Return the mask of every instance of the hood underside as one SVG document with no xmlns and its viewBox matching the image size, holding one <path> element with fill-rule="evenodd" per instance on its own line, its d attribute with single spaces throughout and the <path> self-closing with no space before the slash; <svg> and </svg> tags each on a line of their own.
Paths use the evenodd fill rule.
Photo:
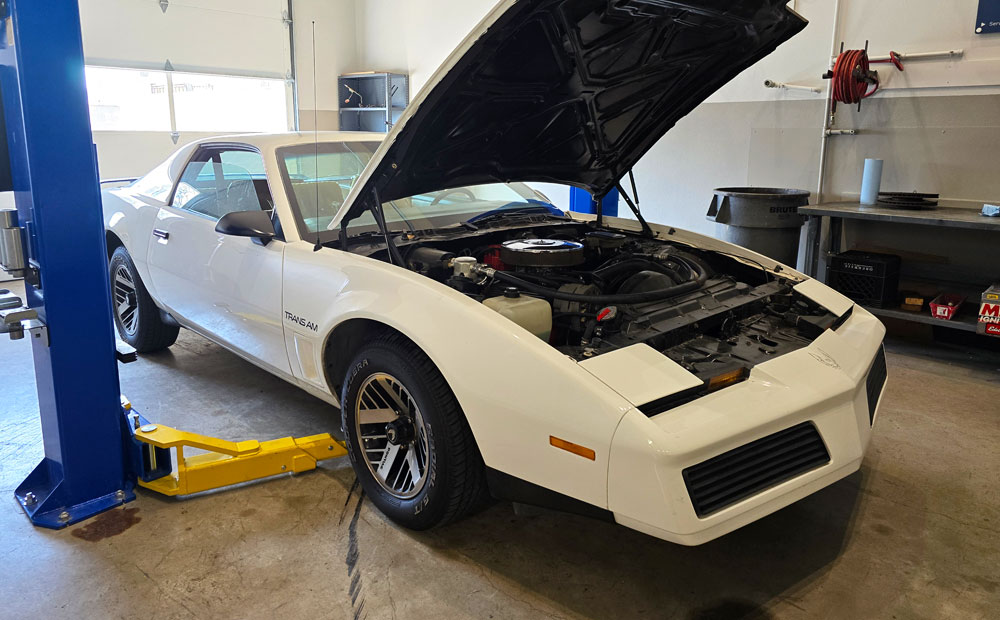
<svg viewBox="0 0 1000 620">
<path fill-rule="evenodd" d="M 536 181 L 575 185 L 600 196 L 607 192 L 674 124 L 727 82 L 803 29 L 807 22 L 787 8 L 785 0 L 510 0 L 498 6 L 445 64 L 406 111 L 352 194 L 367 198 L 374 187 L 384 202 L 429 191 L 501 181 Z M 338 219 L 352 219 L 362 213 L 365 199 L 354 199 Z"/>
</svg>

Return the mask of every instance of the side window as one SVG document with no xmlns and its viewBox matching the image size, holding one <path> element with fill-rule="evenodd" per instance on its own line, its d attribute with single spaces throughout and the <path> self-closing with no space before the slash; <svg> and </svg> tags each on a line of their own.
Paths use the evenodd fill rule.
<svg viewBox="0 0 1000 620">
<path fill-rule="evenodd" d="M 263 159 L 259 152 L 241 149 L 202 149 L 184 170 L 174 196 L 173 206 L 218 220 L 229 212 L 273 209 L 273 202 L 267 182 Z"/>
<path fill-rule="evenodd" d="M 205 206 L 214 199 L 218 189 L 215 178 L 213 162 L 207 158 L 202 158 L 200 153 L 196 159 L 188 163 L 183 172 L 175 192 L 172 205 L 177 208 L 193 210 L 197 212 L 202 212 L 197 209 L 198 204 Z"/>
<path fill-rule="evenodd" d="M 296 204 L 310 230 L 322 230 L 326 227 L 343 204 L 345 198 L 364 169 L 368 159 L 363 159 L 348 149 L 331 152 L 311 153 L 285 156 L 284 162 L 290 181 Z"/>
</svg>

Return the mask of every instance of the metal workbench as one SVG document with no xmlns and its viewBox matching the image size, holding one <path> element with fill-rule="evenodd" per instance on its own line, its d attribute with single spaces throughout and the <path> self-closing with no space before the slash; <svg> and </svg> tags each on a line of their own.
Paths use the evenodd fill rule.
<svg viewBox="0 0 1000 620">
<path fill-rule="evenodd" d="M 829 255 L 841 249 L 846 220 L 865 220 L 893 224 L 928 226 L 945 229 L 960 229 L 1000 233 L 1000 218 L 983 216 L 980 208 L 967 207 L 969 203 L 942 201 L 942 206 L 925 210 L 907 210 L 876 205 L 872 206 L 851 202 L 828 203 L 799 208 L 799 213 L 808 216 L 803 270 L 809 275 L 825 282 Z M 971 304 L 954 320 L 944 321 L 925 314 L 907 312 L 896 309 L 868 308 L 877 315 L 967 331 L 976 331 L 976 313 L 970 313 Z"/>
</svg>

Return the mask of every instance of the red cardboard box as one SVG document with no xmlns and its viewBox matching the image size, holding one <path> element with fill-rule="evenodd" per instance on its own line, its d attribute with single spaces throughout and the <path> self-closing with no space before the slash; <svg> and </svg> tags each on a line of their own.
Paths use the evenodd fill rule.
<svg viewBox="0 0 1000 620">
<path fill-rule="evenodd" d="M 979 312 L 978 333 L 1000 337 L 1000 283 L 993 285 L 983 293 Z"/>
<path fill-rule="evenodd" d="M 965 300 L 963 295 L 952 293 L 943 293 L 933 300 L 930 304 L 931 313 L 934 318 L 949 320 L 953 319 L 959 309 Z"/>
</svg>

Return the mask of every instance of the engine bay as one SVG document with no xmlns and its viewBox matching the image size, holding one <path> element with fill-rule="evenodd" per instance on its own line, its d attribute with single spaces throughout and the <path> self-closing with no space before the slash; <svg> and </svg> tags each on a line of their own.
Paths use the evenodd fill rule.
<svg viewBox="0 0 1000 620">
<path fill-rule="evenodd" d="M 578 362 L 641 342 L 651 346 L 706 382 L 721 375 L 746 376 L 754 365 L 804 347 L 837 322 L 837 317 L 792 289 L 799 282 L 744 259 L 667 240 L 575 223 L 536 225 L 426 237 L 398 245 L 408 268 L 447 285 L 499 312 Z"/>
</svg>

